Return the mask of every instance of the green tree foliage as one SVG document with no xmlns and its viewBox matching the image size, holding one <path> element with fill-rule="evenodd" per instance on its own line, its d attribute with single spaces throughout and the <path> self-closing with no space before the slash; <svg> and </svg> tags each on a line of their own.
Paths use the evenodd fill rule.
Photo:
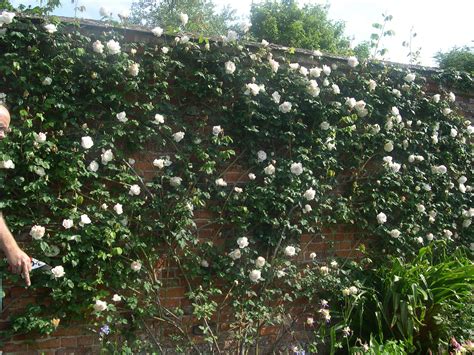
<svg viewBox="0 0 474 355">
<path fill-rule="evenodd" d="M 262 3 L 253 4 L 251 8 L 251 33 L 259 40 L 264 39 L 271 42 L 287 46 L 312 49 L 320 49 L 328 52 L 340 54 L 345 54 L 349 53 L 349 40 L 344 34 L 344 23 L 339 21 L 331 21 L 328 17 L 328 6 L 308 4 L 301 8 L 295 0 L 282 0 L 270 1 L 268 0 Z"/>
<path fill-rule="evenodd" d="M 231 22 L 236 20 L 235 10 L 227 6 L 220 11 L 216 11 L 216 4 L 211 0 L 163 0 L 159 1 L 151 0 L 136 0 L 132 3 L 131 10 L 131 22 L 137 24 L 153 27 L 158 25 L 168 31 L 176 30 L 180 24 L 179 17 L 179 13 L 186 13 L 189 17 L 189 22 L 185 29 L 188 31 L 198 33 L 208 36 L 225 34 Z"/>
<path fill-rule="evenodd" d="M 434 56 L 441 69 L 453 69 L 461 71 L 465 71 L 472 74 L 474 73 L 474 52 L 472 47 L 465 46 L 463 47 L 455 47 L 450 50 L 451 51 L 445 52 L 440 51 Z"/>
</svg>

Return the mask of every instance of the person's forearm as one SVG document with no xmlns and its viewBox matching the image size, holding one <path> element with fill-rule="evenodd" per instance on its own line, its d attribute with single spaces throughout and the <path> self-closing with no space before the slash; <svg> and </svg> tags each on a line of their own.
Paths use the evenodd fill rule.
<svg viewBox="0 0 474 355">
<path fill-rule="evenodd" d="M 1 251 L 2 249 L 5 254 L 7 254 L 13 250 L 18 248 L 18 246 L 14 238 L 8 228 L 4 220 L 2 215 L 0 213 L 0 245 Z"/>
</svg>

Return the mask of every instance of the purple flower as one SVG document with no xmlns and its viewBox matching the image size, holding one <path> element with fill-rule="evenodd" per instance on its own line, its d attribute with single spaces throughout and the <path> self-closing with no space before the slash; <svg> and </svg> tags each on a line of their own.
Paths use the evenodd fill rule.
<svg viewBox="0 0 474 355">
<path fill-rule="evenodd" d="M 106 335 L 108 335 L 110 332 L 110 327 L 106 324 L 104 325 L 100 328 L 100 332 L 99 333 L 101 336 Z"/>
</svg>

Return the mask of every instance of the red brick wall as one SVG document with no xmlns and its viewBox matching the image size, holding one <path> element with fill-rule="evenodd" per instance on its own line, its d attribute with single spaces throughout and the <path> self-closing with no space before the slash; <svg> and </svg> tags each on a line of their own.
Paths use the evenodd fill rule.
<svg viewBox="0 0 474 355">
<path fill-rule="evenodd" d="M 98 353 L 100 349 L 100 343 L 97 335 L 87 331 L 85 327 L 60 325 L 57 331 L 49 337 L 41 337 L 33 335 L 18 335 L 8 340 L 1 350 L 6 354 L 72 354 Z M 321 234 L 306 234 L 302 236 L 300 246 L 302 251 L 299 256 L 301 263 L 310 262 L 310 255 L 313 251 L 321 258 L 334 257 L 355 258 L 360 254 L 356 249 L 360 240 L 368 238 L 362 231 L 358 231 L 352 226 L 338 226 L 337 228 L 327 229 Z M 186 286 L 177 267 L 170 265 L 170 261 L 164 260 L 159 267 L 164 288 L 161 300 L 163 306 L 190 308 L 190 302 L 185 298 Z M 6 295 L 3 303 L 4 307 L 0 320 L 0 330 L 10 327 L 9 317 L 29 304 L 44 300 L 44 295 L 32 294 L 24 288 L 17 285 L 6 284 L 4 288 Z M 212 240 L 219 244 L 218 231 L 209 224 L 212 214 L 207 210 L 197 210 L 195 214 L 195 222 L 199 230 L 199 237 L 205 240 Z M 136 156 L 135 170 L 146 179 L 153 177 L 156 169 L 151 165 L 156 154 L 152 152 L 147 152 Z M 458 94 L 457 101 L 460 109 L 468 119 L 474 120 L 474 97 Z M 238 167 L 234 166 L 225 173 L 224 179 L 229 183 L 245 182 L 247 178 L 247 172 Z M 128 30 L 126 36 L 128 41 L 149 41 L 149 35 L 139 31 Z M 270 341 L 275 340 L 281 330 L 277 327 L 266 327 L 261 330 L 261 335 Z M 183 319 L 189 326 L 190 333 L 195 324 L 190 316 L 185 315 Z M 225 312 L 219 323 L 220 330 L 227 331 Z M 296 323 L 294 330 L 304 330 L 304 325 Z M 294 308 L 294 313 L 303 312 L 305 307 Z M 301 58 L 305 61 L 305 52 L 301 51 Z M 438 91 L 433 87 L 429 86 L 428 91 Z M 93 25 L 88 31 L 98 31 Z M 203 339 L 197 335 L 193 337 L 198 341 Z M 338 58 L 330 58 L 337 62 Z"/>
</svg>

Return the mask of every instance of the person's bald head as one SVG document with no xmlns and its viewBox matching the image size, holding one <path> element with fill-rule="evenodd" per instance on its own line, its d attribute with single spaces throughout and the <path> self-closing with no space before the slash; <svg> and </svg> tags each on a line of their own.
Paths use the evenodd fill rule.
<svg viewBox="0 0 474 355">
<path fill-rule="evenodd" d="M 0 139 L 4 138 L 8 130 L 10 123 L 10 116 L 9 112 L 4 106 L 0 105 Z"/>
</svg>

